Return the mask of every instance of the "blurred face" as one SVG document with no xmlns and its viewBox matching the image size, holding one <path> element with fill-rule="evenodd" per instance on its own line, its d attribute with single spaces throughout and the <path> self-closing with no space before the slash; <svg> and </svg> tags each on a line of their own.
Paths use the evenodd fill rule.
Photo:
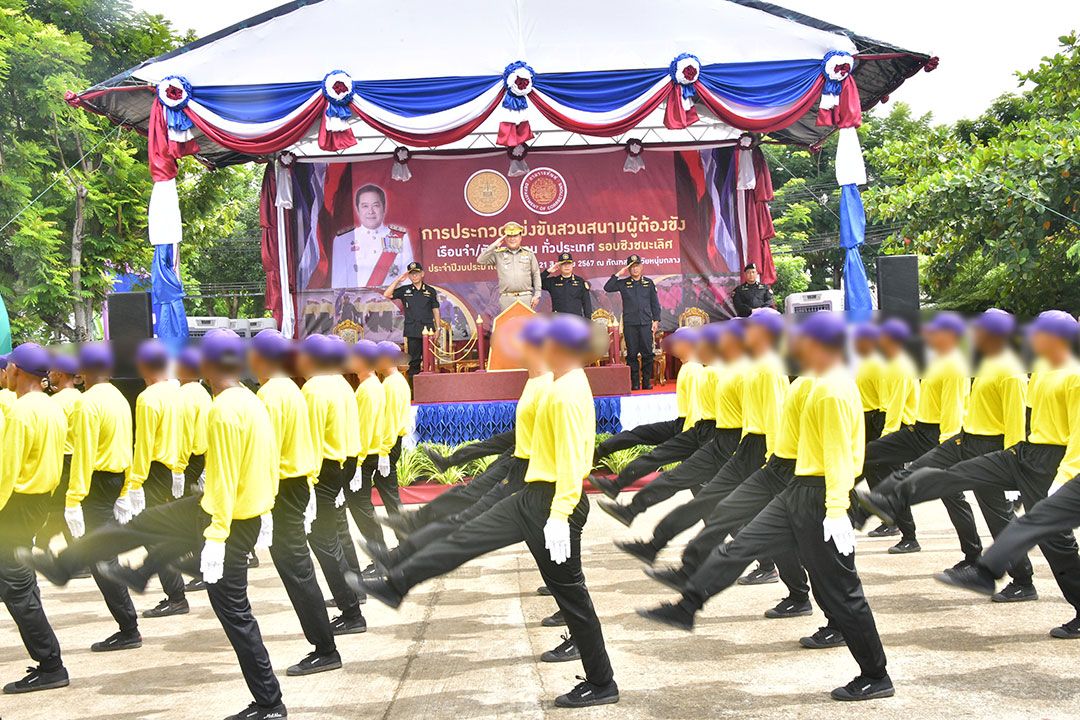
<svg viewBox="0 0 1080 720">
<path fill-rule="evenodd" d="M 629 272 L 634 279 L 638 279 L 642 276 L 643 272 L 643 265 L 640 263 L 636 263 L 630 267 Z"/>
<path fill-rule="evenodd" d="M 297 371 L 301 376 L 309 378 L 314 375 L 316 366 L 311 356 L 306 353 L 301 353 L 297 359 Z"/>
<path fill-rule="evenodd" d="M 199 378 L 197 371 L 183 365 L 177 365 L 177 376 L 181 383 L 197 381 Z"/>
<path fill-rule="evenodd" d="M 743 351 L 743 346 L 741 341 L 734 333 L 726 332 L 721 338 L 719 344 L 719 349 L 723 357 L 729 361 L 737 358 Z"/>
<path fill-rule="evenodd" d="M 560 264 L 560 268 L 562 275 L 568 277 L 573 274 L 575 267 L 575 263 L 571 261 L 572 262 L 565 262 Z"/>
<path fill-rule="evenodd" d="M 357 207 L 358 217 L 363 227 L 374 230 L 381 226 L 385 217 L 385 204 L 380 194 L 373 191 L 368 191 L 359 194 L 357 201 Z"/>
<path fill-rule="evenodd" d="M 748 324 L 745 335 L 746 341 L 746 345 L 754 352 L 761 352 L 772 346 L 773 339 L 771 333 L 763 327 L 753 324 Z"/>
<path fill-rule="evenodd" d="M 752 284 L 757 282 L 759 277 L 758 273 L 756 269 L 751 269 L 744 272 L 745 282 Z"/>
<path fill-rule="evenodd" d="M 701 342 L 696 347 L 696 352 L 699 359 L 703 364 L 711 363 L 715 358 L 716 353 L 713 344 L 706 342 Z"/>
<path fill-rule="evenodd" d="M 837 350 L 814 339 L 804 337 L 797 344 L 799 348 L 798 356 L 803 366 L 816 373 L 822 373 L 832 366 L 836 358 Z"/>
<path fill-rule="evenodd" d="M 958 338 L 951 332 L 940 330 L 934 330 L 926 333 L 926 339 L 929 346 L 936 354 L 942 355 L 952 351 L 958 345 Z"/>
<path fill-rule="evenodd" d="M 902 351 L 902 346 L 891 338 L 884 335 L 882 335 L 879 341 L 879 346 L 883 354 L 890 358 L 893 357 Z"/>
<path fill-rule="evenodd" d="M 988 332 L 977 326 L 974 329 L 974 343 L 976 348 L 980 353 L 985 355 L 997 353 L 1005 346 L 1005 340 L 998 336 Z"/>
<path fill-rule="evenodd" d="M 510 235 L 505 238 L 504 244 L 508 249 L 514 250 L 520 247 L 522 243 L 523 235 Z"/>
<path fill-rule="evenodd" d="M 868 338 L 857 338 L 854 343 L 854 348 L 857 354 L 861 357 L 865 357 L 873 353 L 877 348 L 877 343 L 875 340 Z"/>
<path fill-rule="evenodd" d="M 1055 335 L 1043 332 L 1036 332 L 1031 335 L 1030 345 L 1032 349 L 1038 356 L 1048 359 L 1054 359 L 1070 352 L 1069 343 Z"/>
<path fill-rule="evenodd" d="M 272 373 L 269 363 L 260 355 L 253 350 L 248 350 L 248 364 L 253 375 L 259 378 L 269 377 Z"/>
</svg>

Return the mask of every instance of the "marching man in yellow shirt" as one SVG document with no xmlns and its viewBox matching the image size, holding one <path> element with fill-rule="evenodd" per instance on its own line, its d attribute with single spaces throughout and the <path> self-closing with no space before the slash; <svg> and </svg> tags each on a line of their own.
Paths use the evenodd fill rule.
<svg viewBox="0 0 1080 720">
<path fill-rule="evenodd" d="M 17 398 L 16 393 L 8 386 L 13 384 L 14 370 L 9 373 L 7 368 L 9 364 L 9 355 L 0 355 L 0 418 L 6 418 Z"/>
<path fill-rule="evenodd" d="M 375 371 L 379 358 L 379 351 L 376 343 L 369 340 L 360 340 L 352 347 L 352 368 L 359 382 L 355 394 L 360 429 L 359 434 L 359 472 L 355 473 L 346 486 L 346 498 L 349 509 L 360 532 L 366 541 L 383 542 L 383 531 L 377 521 L 371 496 L 372 481 L 369 476 L 377 469 L 367 459 L 373 456 L 377 458 L 382 442 L 385 395 L 383 385 Z M 365 472 L 365 462 L 370 470 Z"/>
<path fill-rule="evenodd" d="M 185 475 L 186 488 L 189 493 L 199 491 L 199 486 L 205 466 L 205 456 L 207 439 L 206 430 L 206 420 L 213 400 L 201 381 L 200 369 L 201 363 L 201 354 L 196 346 L 188 346 L 179 353 L 176 360 L 176 371 L 182 397 L 183 419 L 183 436 L 180 452 L 180 464 Z"/>
<path fill-rule="evenodd" d="M 378 490 L 380 498 L 389 515 L 397 515 L 402 512 L 397 481 L 397 463 L 401 453 L 402 440 L 409 430 L 411 393 L 407 380 L 397 368 L 403 357 L 402 349 L 393 342 L 383 341 L 377 344 L 376 372 L 382 380 L 384 398 L 381 427 L 375 452 L 369 452 L 363 463 L 363 486 L 360 492 L 370 498 L 372 486 Z"/>
<path fill-rule="evenodd" d="M 40 593 L 35 574 L 18 559 L 18 549 L 30 546 L 48 516 L 51 495 L 60 482 L 67 423 L 62 409 L 42 392 L 41 381 L 49 372 L 50 360 L 48 353 L 37 344 L 27 343 L 16 347 L 7 360 L 6 381 L 15 387 L 16 400 L 0 418 L 0 437 L 3 449 L 0 453 L 0 597 L 18 628 L 29 656 L 36 664 L 24 678 L 7 684 L 2 689 L 6 695 L 66 687 L 69 683 L 68 673 L 62 662 L 60 646 L 42 607 Z"/>
<path fill-rule="evenodd" d="M 48 374 L 49 385 L 52 390 L 51 399 L 61 407 L 68 422 L 68 431 L 64 448 L 64 461 L 60 484 L 53 493 L 49 517 L 44 527 L 35 539 L 36 546 L 45 546 L 55 535 L 62 534 L 70 541 L 64 516 L 65 498 L 69 486 L 74 437 L 74 427 L 72 423 L 72 414 L 74 407 L 80 396 L 80 392 L 75 386 L 75 380 L 78 373 L 78 361 L 73 355 L 63 354 L 55 354 L 52 359 L 52 368 Z"/>
<path fill-rule="evenodd" d="M 857 360 L 855 379 L 863 404 L 867 443 L 880 437 L 884 427 L 885 417 L 884 404 L 881 398 L 883 391 L 883 377 L 885 364 L 879 350 L 880 327 L 872 323 L 863 323 L 854 327 L 852 333 L 852 344 Z"/>
</svg>

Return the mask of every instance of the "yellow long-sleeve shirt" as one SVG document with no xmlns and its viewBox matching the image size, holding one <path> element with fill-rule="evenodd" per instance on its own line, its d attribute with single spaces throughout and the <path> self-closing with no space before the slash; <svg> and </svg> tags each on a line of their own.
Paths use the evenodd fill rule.
<svg viewBox="0 0 1080 720">
<path fill-rule="evenodd" d="M 1069 362 L 1059 368 L 1043 369 L 1032 375 L 1028 395 L 1032 408 L 1030 442 L 1036 444 L 1060 445 L 1067 449 L 1059 464 L 1054 483 L 1061 484 L 1070 481 L 1080 473 L 1080 362 L 1072 357 Z"/>
<path fill-rule="evenodd" d="M 342 376 L 328 375 L 317 375 L 305 381 L 302 391 L 308 410 L 308 419 L 317 467 L 321 468 L 323 461 L 343 463 L 348 456 L 347 431 L 348 406 L 355 408 L 355 401 L 351 394 L 342 394 L 340 383 L 335 379 Z"/>
<path fill-rule="evenodd" d="M 716 389 L 721 368 L 718 364 L 710 364 L 703 367 L 699 377 L 698 398 L 700 420 L 715 422 L 716 416 Z"/>
<path fill-rule="evenodd" d="M 1026 429 L 1026 409 L 1027 377 L 1020 361 L 1013 352 L 1006 352 L 999 355 L 982 359 L 972 384 L 967 411 L 963 424 L 963 430 L 969 433 L 989 436 L 1004 435 L 1004 446 L 1008 448 L 1024 440 Z"/>
<path fill-rule="evenodd" d="M 140 489 L 147 478 L 151 462 L 158 462 L 175 472 L 182 472 L 186 465 L 187 456 L 184 452 L 184 410 L 180 384 L 174 380 L 166 380 L 152 384 L 140 393 L 136 401 L 135 438 L 133 457 L 127 476 L 127 489 Z"/>
<path fill-rule="evenodd" d="M 683 430 L 689 430 L 701 417 L 699 387 L 703 366 L 697 361 L 691 360 L 682 364 L 676 378 L 676 398 L 678 417 L 684 418 Z"/>
<path fill-rule="evenodd" d="M 535 416 L 530 462 L 525 477 L 525 482 L 548 482 L 556 484 L 551 509 L 550 518 L 566 520 L 580 501 L 583 481 L 592 468 L 595 439 L 595 407 L 591 387 L 583 370 L 578 369 L 567 373 L 554 381 L 540 399 Z"/>
<path fill-rule="evenodd" d="M 521 459 L 528 460 L 531 454 L 533 434 L 537 409 L 540 401 L 553 382 L 553 374 L 549 372 L 528 379 L 516 406 L 515 413 L 515 456 Z"/>
<path fill-rule="evenodd" d="M 131 410 L 127 400 L 112 383 L 99 383 L 86 390 L 79 399 L 73 411 L 72 418 L 75 434 L 68 493 L 66 497 L 66 507 L 73 507 L 80 504 L 89 492 L 93 471 L 120 473 L 129 470 L 133 457 L 133 430 Z"/>
<path fill-rule="evenodd" d="M 735 361 L 723 364 L 718 369 L 715 392 L 716 427 L 720 429 L 730 429 L 743 428 L 743 413 L 742 404 L 744 380 L 749 363 L 747 359 L 742 357 Z"/>
<path fill-rule="evenodd" d="M 74 426 L 71 421 L 72 414 L 76 403 L 80 397 L 81 393 L 76 388 L 64 388 L 51 396 L 52 401 L 58 404 L 64 413 L 68 423 L 68 432 L 65 439 L 64 455 L 72 455 L 74 444 Z"/>
<path fill-rule="evenodd" d="M 189 382 L 183 384 L 180 389 L 182 398 L 183 414 L 183 433 L 180 457 L 181 469 L 186 468 L 190 455 L 204 455 L 207 447 L 206 421 L 212 401 L 210 394 L 200 382 Z"/>
<path fill-rule="evenodd" d="M 6 388 L 0 388 L 0 416 L 6 418 L 9 414 L 13 405 L 17 398 L 16 393 Z"/>
<path fill-rule="evenodd" d="M 751 361 L 744 380 L 742 401 L 743 417 L 743 435 L 752 434 L 764 435 L 766 440 L 766 457 L 770 456 L 773 452 L 783 404 L 789 387 L 789 381 L 781 358 L 774 353 L 770 352 Z"/>
<path fill-rule="evenodd" d="M 356 402 L 345 402 L 346 422 L 345 451 L 347 457 L 359 457 L 361 450 L 361 428 L 359 412 Z M 355 392 L 347 380 L 341 375 L 331 376 L 339 379 L 340 392 L 351 399 L 355 400 Z"/>
<path fill-rule="evenodd" d="M 861 399 L 856 383 L 844 367 L 838 366 L 816 380 L 804 406 L 800 431 L 795 473 L 802 476 L 823 476 L 825 480 L 825 501 L 826 517 L 842 517 L 849 507 L 849 493 L 863 468 L 865 444 L 865 429 Z"/>
<path fill-rule="evenodd" d="M 886 415 L 882 435 L 896 432 L 903 425 L 911 425 L 915 424 L 919 398 L 919 379 L 914 363 L 906 353 L 901 352 L 894 357 L 886 361 L 881 384 L 881 398 Z"/>
<path fill-rule="evenodd" d="M 882 386 L 884 377 L 885 363 L 884 359 L 877 353 L 873 353 L 860 359 L 855 377 L 862 401 L 863 410 L 866 412 L 878 410 L 884 410 L 885 405 L 883 398 Z"/>
<path fill-rule="evenodd" d="M 378 454 L 381 446 L 381 435 L 383 424 L 383 416 L 385 401 L 385 392 L 381 382 L 373 372 L 358 387 L 356 391 L 356 401 L 360 426 L 360 451 L 358 457 L 362 459 L 370 455 Z"/>
<path fill-rule="evenodd" d="M 920 422 L 940 425 L 939 442 L 943 442 L 959 433 L 961 429 L 970 389 L 970 372 L 968 364 L 960 351 L 956 350 L 943 356 L 934 358 L 930 363 L 920 385 L 918 409 L 915 419 Z"/>
<path fill-rule="evenodd" d="M 67 421 L 61 408 L 42 392 L 30 392 L 16 399 L 3 423 L 2 450 L 0 454 L 0 508 L 4 507 L 13 493 L 36 495 L 52 493 L 59 483 L 63 464 L 63 450 L 67 429 Z"/>
<path fill-rule="evenodd" d="M 300 389 L 292 379 L 287 377 L 278 377 L 270 379 L 259 388 L 257 395 L 266 408 L 273 428 L 277 453 L 277 475 L 279 480 L 300 477 L 314 478 L 318 472 L 308 419 L 306 402 Z"/>
<path fill-rule="evenodd" d="M 205 539 L 224 542 L 230 535 L 232 521 L 258 517 L 272 510 L 278 487 L 278 469 L 273 452 L 267 451 L 275 445 L 275 436 L 267 409 L 254 393 L 241 385 L 223 391 L 216 396 L 207 417 L 207 443 L 204 496 L 199 504 L 212 520 L 204 532 Z"/>
<path fill-rule="evenodd" d="M 383 381 L 385 400 L 383 419 L 382 442 L 379 455 L 387 457 L 399 438 L 407 434 L 410 417 L 411 392 L 406 379 L 400 372 L 395 372 L 386 377 Z"/>
<path fill-rule="evenodd" d="M 800 427 L 805 403 L 814 384 L 814 379 L 807 374 L 796 378 L 791 384 L 784 400 L 776 442 L 773 452 L 779 458 L 794 460 L 798 458 L 798 448 L 800 433 Z"/>
</svg>

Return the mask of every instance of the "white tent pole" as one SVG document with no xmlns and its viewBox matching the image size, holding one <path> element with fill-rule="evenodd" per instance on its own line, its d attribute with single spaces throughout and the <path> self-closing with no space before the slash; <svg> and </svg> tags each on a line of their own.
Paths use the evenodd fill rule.
<svg viewBox="0 0 1080 720">
<path fill-rule="evenodd" d="M 287 241 L 287 234 L 285 226 L 285 208 L 279 205 L 275 208 L 277 212 L 277 237 L 282 310 L 281 333 L 286 337 L 293 337 L 295 330 L 294 306 L 289 284 Z"/>
</svg>

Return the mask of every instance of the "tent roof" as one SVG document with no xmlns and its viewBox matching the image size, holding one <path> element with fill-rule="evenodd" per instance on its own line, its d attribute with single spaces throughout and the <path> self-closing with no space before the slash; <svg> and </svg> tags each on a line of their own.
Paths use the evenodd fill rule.
<svg viewBox="0 0 1080 720">
<path fill-rule="evenodd" d="M 299 0 L 281 6 L 145 62 L 81 93 L 79 103 L 120 123 L 146 132 L 154 93 L 145 91 L 170 74 L 183 76 L 194 86 L 259 86 L 318 81 L 332 69 L 346 70 L 357 82 L 446 77 L 500 76 L 508 63 L 524 59 L 539 73 L 575 73 L 664 68 L 678 53 L 693 52 L 703 64 L 818 59 L 831 49 L 874 59 L 857 63 L 853 72 L 864 110 L 873 107 L 931 59 L 768 3 L 751 0 L 686 0 L 670 10 L 652 0 L 461 0 L 451 3 L 433 3 L 428 0 L 398 0 L 392 3 L 349 0 Z M 633 129 L 636 138 L 652 131 L 651 143 L 724 142 L 739 132 L 703 111 L 701 124 L 682 131 L 668 131 L 658 110 Z M 538 136 L 531 147 L 616 144 L 622 138 L 587 138 L 533 121 Z M 810 145 L 819 143 L 833 128 L 817 127 L 812 109 L 791 126 L 770 134 L 779 141 Z M 197 133 L 201 159 L 216 167 L 255 159 L 227 149 Z M 360 142 L 351 153 L 388 152 L 396 144 L 357 120 L 351 124 Z M 492 148 L 498 123 L 493 119 L 448 149 Z M 309 139 L 298 144 L 300 154 L 319 154 L 313 131 Z M 111 91 L 130 87 L 132 92 Z"/>
</svg>

